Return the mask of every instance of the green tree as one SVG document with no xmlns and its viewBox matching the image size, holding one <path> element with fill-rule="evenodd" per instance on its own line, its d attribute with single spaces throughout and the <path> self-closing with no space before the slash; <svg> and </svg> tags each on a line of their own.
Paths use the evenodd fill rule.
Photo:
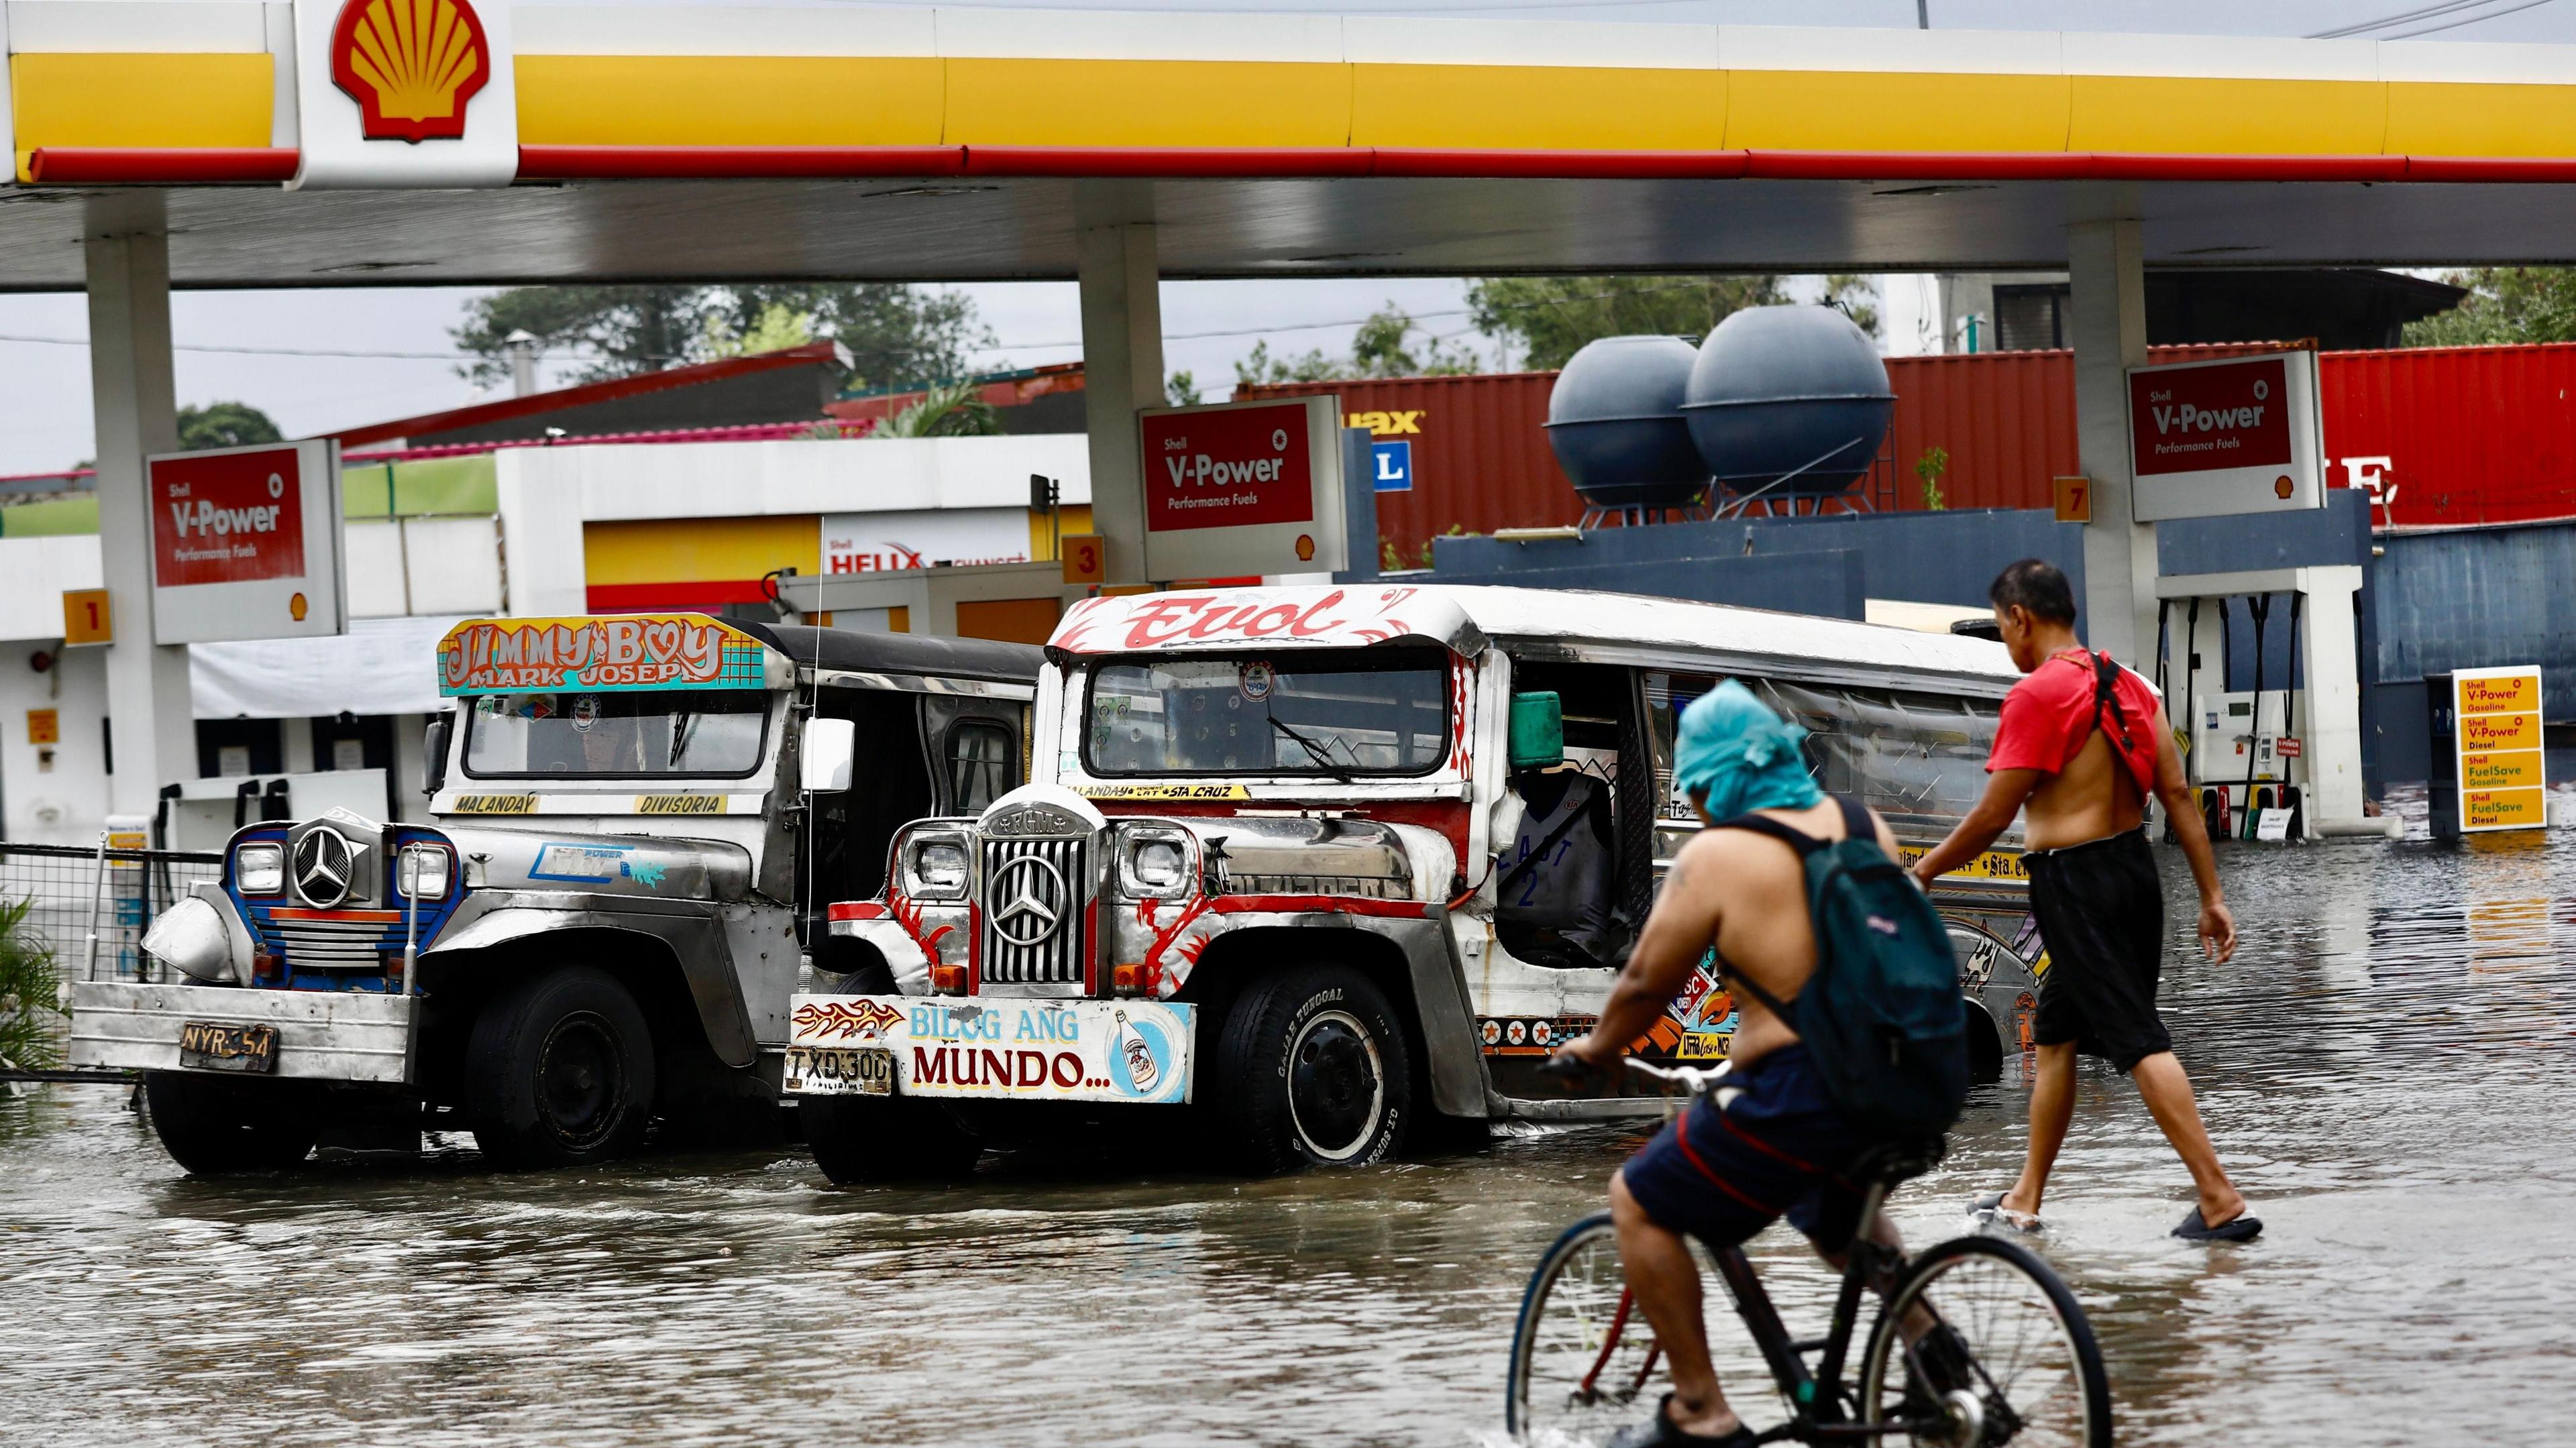
<svg viewBox="0 0 2576 1448">
<path fill-rule="evenodd" d="M 523 329 L 548 350 L 577 352 L 589 359 L 581 380 L 602 380 L 756 349 L 750 341 L 797 335 L 838 341 L 853 354 L 852 381 L 881 386 L 937 381 L 967 373 L 971 351 L 991 343 L 991 334 L 977 322 L 972 301 L 960 295 L 899 284 L 826 284 L 703 286 L 663 285 L 517 287 L 475 299 L 451 336 L 474 359 L 459 371 L 485 385 L 509 376 L 507 337 Z"/>
<path fill-rule="evenodd" d="M 2404 346 L 2459 346 L 2576 340 L 2576 269 L 2557 267 L 2473 268 L 2444 274 L 2443 281 L 2470 289 L 2471 294 L 2454 309 L 2406 325 L 2403 335 Z"/>
<path fill-rule="evenodd" d="M 218 401 L 202 407 L 182 406 L 177 413 L 177 429 L 180 449 L 188 451 L 281 442 L 284 436 L 272 419 L 259 409 L 238 401 Z"/>
<path fill-rule="evenodd" d="M 996 409 L 982 399 L 980 388 L 972 382 L 933 384 L 920 400 L 895 413 L 869 435 L 881 438 L 913 438 L 998 435 L 1003 432 Z"/>
<path fill-rule="evenodd" d="M 1418 347 L 1410 341 L 1418 326 L 1409 314 L 1391 302 L 1359 324 L 1348 356 L 1332 357 L 1317 349 L 1298 356 L 1272 357 L 1266 342 L 1257 342 L 1250 354 L 1235 364 L 1238 385 L 1287 382 L 1466 374 L 1476 371 L 1481 364 L 1472 351 L 1427 334 Z"/>
<path fill-rule="evenodd" d="M 1166 388 L 1167 405 L 1177 407 L 1195 406 L 1201 402 L 1201 394 L 1192 372 L 1184 370 L 1172 373 L 1167 377 Z"/>
<path fill-rule="evenodd" d="M 1693 339 L 1702 338 L 1729 315 L 1743 308 L 1782 304 L 1791 300 L 1778 277 L 1766 273 L 1705 276 L 1580 276 L 1483 278 L 1471 284 L 1466 298 L 1478 331 L 1510 342 L 1529 370 L 1559 369 L 1583 345 L 1603 337 L 1623 335 L 1670 335 Z M 1825 277 L 1826 300 L 1842 307 L 1865 332 L 1875 334 L 1878 321 L 1872 293 L 1864 277 L 1839 275 Z"/>
<path fill-rule="evenodd" d="M 59 1045 L 65 1023 L 59 1013 L 61 978 L 53 955 L 42 937 L 25 923 L 32 898 L 0 904 L 0 1060 L 20 1069 L 47 1070 L 59 1064 Z"/>
</svg>

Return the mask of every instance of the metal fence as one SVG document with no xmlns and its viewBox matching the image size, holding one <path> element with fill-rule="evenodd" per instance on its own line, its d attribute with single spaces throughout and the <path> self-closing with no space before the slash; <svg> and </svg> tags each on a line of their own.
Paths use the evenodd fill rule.
<svg viewBox="0 0 2576 1448">
<path fill-rule="evenodd" d="M 65 980 L 159 982 L 168 979 L 168 968 L 144 955 L 139 944 L 155 919 L 200 882 L 220 879 L 221 854 L 0 843 L 0 900 L 32 902 L 21 928 L 51 951 Z"/>
</svg>

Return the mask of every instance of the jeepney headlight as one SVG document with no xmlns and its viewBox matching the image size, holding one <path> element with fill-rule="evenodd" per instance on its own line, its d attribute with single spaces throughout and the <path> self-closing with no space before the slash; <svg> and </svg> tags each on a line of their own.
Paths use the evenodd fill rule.
<svg viewBox="0 0 2576 1448">
<path fill-rule="evenodd" d="M 244 895 L 278 895 L 284 890 L 284 847 L 276 843 L 249 843 L 236 847 L 233 860 L 233 875 L 236 888 Z"/>
<path fill-rule="evenodd" d="M 1122 841 L 1119 851 L 1121 885 L 1132 898 L 1177 899 L 1189 892 L 1188 849 L 1186 839 L 1180 832 L 1160 827 L 1131 828 Z"/>
<path fill-rule="evenodd" d="M 414 845 L 400 850 L 396 871 L 396 887 L 402 898 L 422 900 L 443 900 L 448 893 L 451 873 L 450 857 L 445 850 L 435 846 Z"/>
<path fill-rule="evenodd" d="M 970 860 L 967 844 L 952 836 L 932 836 L 908 841 L 904 851 L 904 893 L 917 899 L 936 900 L 962 899 L 966 892 Z"/>
</svg>

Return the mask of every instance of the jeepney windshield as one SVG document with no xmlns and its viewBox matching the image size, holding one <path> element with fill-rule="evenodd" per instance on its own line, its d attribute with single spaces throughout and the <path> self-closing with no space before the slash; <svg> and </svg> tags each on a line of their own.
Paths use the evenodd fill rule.
<svg viewBox="0 0 2576 1448">
<path fill-rule="evenodd" d="M 1090 670 L 1085 754 L 1088 768 L 1097 775 L 1315 775 L 1342 779 L 1425 774 L 1449 757 L 1451 728 L 1448 657 L 1437 650 L 1393 649 L 1306 655 L 1291 653 L 1111 659 Z"/>
<path fill-rule="evenodd" d="M 649 690 L 626 692 L 554 691 L 476 696 L 466 712 L 463 772 L 477 778 L 566 777 L 746 777 L 763 763 L 770 695 L 760 690 Z"/>
</svg>

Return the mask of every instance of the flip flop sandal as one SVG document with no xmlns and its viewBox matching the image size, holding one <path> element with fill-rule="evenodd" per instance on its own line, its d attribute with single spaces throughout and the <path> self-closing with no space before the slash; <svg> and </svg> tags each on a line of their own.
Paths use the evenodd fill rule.
<svg viewBox="0 0 2576 1448">
<path fill-rule="evenodd" d="M 2035 1235 L 2044 1231 L 2044 1222 L 2036 1216 L 2003 1207 L 2002 1201 L 2006 1193 L 1998 1192 L 1973 1199 L 1968 1213 L 1982 1224 L 1998 1225 L 2010 1231 L 2027 1235 Z"/>
<path fill-rule="evenodd" d="M 1668 1412 L 1673 1394 L 1663 1394 L 1651 1422 L 1632 1425 L 1612 1437 L 1606 1448 L 1750 1448 L 1759 1441 L 1748 1427 L 1740 1425 L 1733 1433 L 1717 1436 L 1687 1433 L 1672 1422 Z"/>
<path fill-rule="evenodd" d="M 2195 1206 L 2187 1217 L 2170 1233 L 2175 1237 L 2197 1242 L 2220 1243 L 2240 1243 L 2254 1239 L 2262 1231 L 2262 1222 L 2249 1214 L 2242 1214 L 2214 1227 L 2205 1224 L 2200 1208 Z"/>
</svg>

